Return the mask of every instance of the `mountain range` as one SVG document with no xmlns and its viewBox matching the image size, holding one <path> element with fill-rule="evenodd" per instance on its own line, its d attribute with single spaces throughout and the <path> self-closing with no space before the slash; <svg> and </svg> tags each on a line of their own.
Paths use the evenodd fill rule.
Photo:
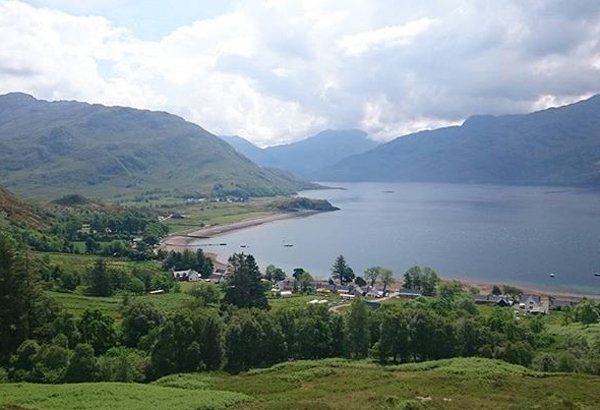
<svg viewBox="0 0 600 410">
<path fill-rule="evenodd" d="M 244 138 L 237 136 L 223 136 L 222 138 L 244 155 L 259 165 L 267 167 L 273 167 L 286 170 L 299 177 L 314 180 L 318 179 L 319 174 L 322 169 L 352 155 L 360 154 L 376 147 L 378 143 L 368 138 L 365 132 L 358 130 L 325 130 L 315 135 L 297 142 L 264 148 L 259 148 Z"/>
<path fill-rule="evenodd" d="M 485 183 L 517 185 L 600 185 L 600 94 L 589 99 L 561 107 L 526 114 L 495 116 L 472 116 L 461 125 L 420 132 L 400 137 L 364 153 L 346 158 L 319 171 L 317 178 L 324 181 L 371 181 Z"/>
<path fill-rule="evenodd" d="M 284 171 L 261 168 L 220 139 L 199 126 L 167 113 L 70 101 L 47 102 L 22 93 L 10 93 L 0 97 L 0 185 L 24 195 L 56 198 L 72 192 L 98 198 L 110 198 L 135 195 L 163 194 L 184 196 L 217 195 L 259 196 L 288 194 L 316 185 L 298 179 Z"/>
</svg>

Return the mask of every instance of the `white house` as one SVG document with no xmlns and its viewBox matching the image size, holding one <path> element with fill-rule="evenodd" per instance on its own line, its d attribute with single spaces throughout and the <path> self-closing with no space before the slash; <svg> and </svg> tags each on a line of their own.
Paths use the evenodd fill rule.
<svg viewBox="0 0 600 410">
<path fill-rule="evenodd" d="M 176 280 L 181 281 L 197 281 L 201 280 L 201 276 L 197 271 L 190 269 L 186 270 L 176 271 L 173 271 L 173 276 Z"/>
</svg>

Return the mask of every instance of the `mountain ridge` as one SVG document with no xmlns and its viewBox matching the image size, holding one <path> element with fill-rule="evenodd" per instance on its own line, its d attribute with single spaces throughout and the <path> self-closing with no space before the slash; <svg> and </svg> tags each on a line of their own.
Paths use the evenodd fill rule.
<svg viewBox="0 0 600 410">
<path fill-rule="evenodd" d="M 484 115 L 472 116 L 461 125 L 423 131 L 399 137 L 368 152 L 347 158 L 322 170 L 319 174 L 319 180 L 337 181 L 428 182 L 487 183 L 518 185 L 600 185 L 600 96 L 596 95 L 588 99 L 564 106 L 551 108 L 526 114 L 515 114 L 496 116 Z"/>
<path fill-rule="evenodd" d="M 263 166 L 284 169 L 299 177 L 314 180 L 320 169 L 349 156 L 368 151 L 379 144 L 375 141 L 368 139 L 368 135 L 362 130 L 334 130 L 328 129 L 302 140 L 286 144 L 262 148 L 256 146 L 249 141 L 239 136 L 223 136 L 222 138 L 230 144 L 237 150 L 258 164 Z"/>
<path fill-rule="evenodd" d="M 198 125 L 163 111 L 140 110 L 127 107 L 113 107 L 74 101 L 43 101 L 24 93 L 11 93 L 0 96 L 0 184 L 20 194 L 55 198 L 72 192 L 100 198 L 155 193 L 184 196 L 226 195 L 245 196 L 260 196 L 290 194 L 306 187 L 308 183 L 260 168 L 219 138 Z"/>
</svg>

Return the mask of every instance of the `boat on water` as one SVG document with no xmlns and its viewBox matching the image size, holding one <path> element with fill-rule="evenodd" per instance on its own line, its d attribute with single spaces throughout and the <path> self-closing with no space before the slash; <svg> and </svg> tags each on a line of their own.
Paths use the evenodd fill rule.
<svg viewBox="0 0 600 410">
<path fill-rule="evenodd" d="M 383 193 L 392 193 L 395 191 L 389 190 L 384 190 Z"/>
<path fill-rule="evenodd" d="M 285 244 L 282 246 L 287 247 L 292 247 L 295 245 L 291 244 Z"/>
<path fill-rule="evenodd" d="M 242 248 L 247 248 L 248 246 L 243 244 L 239 246 Z"/>
<path fill-rule="evenodd" d="M 595 275 L 593 276 L 600 277 L 600 273 L 598 272 L 593 274 Z"/>
<path fill-rule="evenodd" d="M 549 276 L 550 278 L 554 278 L 555 276 L 555 274 L 554 273 L 550 273 Z"/>
</svg>

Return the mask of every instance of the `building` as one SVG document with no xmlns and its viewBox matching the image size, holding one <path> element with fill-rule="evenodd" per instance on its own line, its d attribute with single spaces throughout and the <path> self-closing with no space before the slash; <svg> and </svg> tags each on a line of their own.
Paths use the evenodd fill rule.
<svg viewBox="0 0 600 410">
<path fill-rule="evenodd" d="M 473 295 L 473 301 L 477 304 L 484 304 L 497 305 L 502 307 L 511 306 L 513 303 L 512 299 L 508 296 L 504 295 L 495 295 L 489 294 L 487 295 Z"/>
<path fill-rule="evenodd" d="M 567 307 L 572 307 L 576 306 L 579 302 L 579 300 L 557 299 L 555 298 L 550 300 L 550 309 L 553 310 L 561 310 Z"/>
<path fill-rule="evenodd" d="M 539 295 L 528 294 L 530 295 L 522 295 L 519 305 L 519 308 L 525 311 L 530 314 L 547 314 L 549 310 L 549 298 L 543 298 Z"/>
<path fill-rule="evenodd" d="M 407 298 L 412 299 L 417 298 L 423 296 L 422 292 L 418 290 L 402 288 L 397 293 L 397 297 L 402 298 Z"/>
<path fill-rule="evenodd" d="M 199 281 L 201 278 L 201 276 L 197 271 L 190 269 L 187 270 L 173 271 L 173 277 L 178 281 Z"/>
</svg>

